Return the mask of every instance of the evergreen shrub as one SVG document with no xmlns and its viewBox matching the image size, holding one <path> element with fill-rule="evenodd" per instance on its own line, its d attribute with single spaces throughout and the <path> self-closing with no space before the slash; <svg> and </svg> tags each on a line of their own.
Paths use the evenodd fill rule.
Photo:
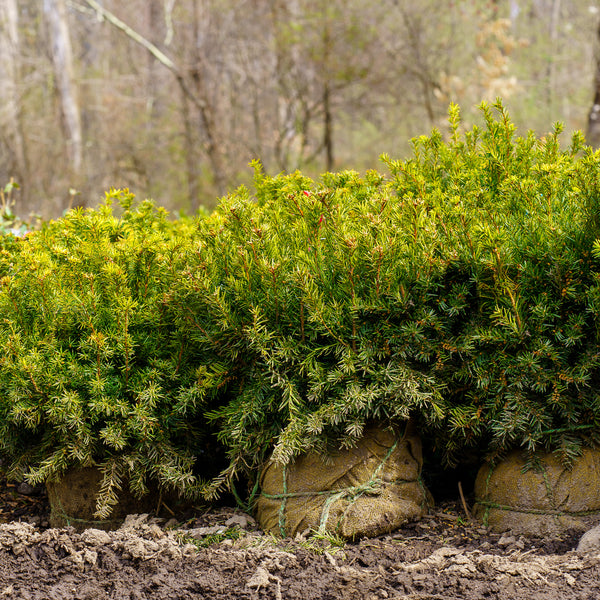
<svg viewBox="0 0 600 600">
<path fill-rule="evenodd" d="M 495 456 L 514 448 L 554 450 L 567 462 L 579 454 L 582 444 L 599 442 L 600 159 L 576 133 L 568 147 L 561 149 L 559 124 L 548 136 L 519 135 L 500 101 L 481 107 L 485 125 L 462 132 L 457 106 L 450 108 L 450 135 L 446 141 L 438 130 L 413 140 L 413 157 L 404 161 L 382 158 L 390 174 L 325 173 L 318 182 L 297 173 L 269 177 L 256 162 L 253 194 L 243 186 L 222 200 L 214 213 L 197 221 L 170 219 L 148 201 L 134 208 L 128 191 L 113 191 L 97 210 L 78 210 L 0 247 L 0 455 L 9 458 L 12 477 L 25 475 L 32 483 L 58 477 L 72 466 L 98 466 L 104 476 L 96 514 L 107 516 L 122 484 L 143 495 L 150 480 L 189 495 L 215 496 L 239 478 L 257 482 L 260 469 L 271 456 L 284 464 L 306 451 L 354 445 L 369 423 L 415 422 L 426 440 L 449 465 L 457 462 L 468 448 Z M 198 467 L 215 466 L 214 458 L 202 452 L 208 436 L 216 434 L 227 452 L 228 464 L 208 483 L 197 479 Z"/>
<path fill-rule="evenodd" d="M 99 209 L 77 209 L 14 242 L 0 254 L 0 454 L 8 459 L 9 477 L 25 477 L 33 483 L 59 478 L 67 469 L 78 466 L 99 468 L 103 476 L 97 507 L 97 517 L 107 517 L 123 485 L 141 497 L 151 484 L 191 495 L 197 485 L 195 465 L 205 428 L 195 409 L 198 391 L 194 384 L 200 359 L 174 324 L 174 317 L 169 308 L 169 292 L 195 248 L 196 225 L 189 219 L 170 220 L 165 213 L 147 201 L 134 208 L 132 195 L 126 190 L 111 191 Z"/>
<path fill-rule="evenodd" d="M 369 421 L 404 421 L 412 416 L 447 464 L 455 464 L 467 447 L 494 455 L 515 447 L 556 450 L 566 461 L 578 455 L 582 442 L 596 443 L 600 416 L 599 372 L 600 256 L 600 155 L 585 147 L 582 135 L 575 134 L 568 149 L 560 149 L 560 124 L 547 137 L 519 136 L 501 101 L 481 107 L 485 125 L 462 132 L 458 107 L 450 107 L 450 134 L 447 142 L 438 130 L 413 140 L 414 155 L 404 162 L 382 157 L 391 174 L 326 173 L 317 183 L 298 173 L 270 177 L 255 163 L 255 193 L 243 187 L 228 196 L 202 225 L 196 263 L 176 291 L 180 328 L 201 347 L 214 349 L 217 360 L 204 374 L 221 393 L 219 405 L 208 414 L 228 450 L 230 464 L 205 492 L 214 494 L 243 474 L 253 479 L 270 454 L 284 464 L 303 451 L 354 444 Z"/>
</svg>

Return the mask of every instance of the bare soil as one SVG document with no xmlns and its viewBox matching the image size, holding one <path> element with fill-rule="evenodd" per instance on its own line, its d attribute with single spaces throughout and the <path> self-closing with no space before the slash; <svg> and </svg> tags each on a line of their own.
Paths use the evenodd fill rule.
<svg viewBox="0 0 600 600">
<path fill-rule="evenodd" d="M 418 523 L 411 523 L 387 536 L 343 544 L 334 539 L 321 539 L 307 535 L 280 541 L 259 531 L 252 519 L 234 508 L 221 507 L 161 520 L 150 515 L 130 516 L 119 530 L 108 532 L 92 529 L 77 534 L 72 528 L 48 529 L 48 505 L 43 491 L 0 482 L 0 599 L 154 600 L 159 599 L 373 599 L 400 598 L 418 600 L 491 599 L 514 600 L 597 600 L 600 596 L 600 553 L 585 554 L 575 551 L 580 534 L 568 532 L 559 539 L 532 539 L 505 534 L 494 534 L 466 519 L 460 503 L 446 502 Z"/>
</svg>

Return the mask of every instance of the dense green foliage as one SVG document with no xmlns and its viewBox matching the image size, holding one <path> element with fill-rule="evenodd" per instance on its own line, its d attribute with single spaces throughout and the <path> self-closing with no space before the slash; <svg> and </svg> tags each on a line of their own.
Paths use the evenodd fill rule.
<svg viewBox="0 0 600 600">
<path fill-rule="evenodd" d="M 108 193 L 106 203 L 96 210 L 76 210 L 17 241 L 1 255 L 0 330 L 0 452 L 13 458 L 12 476 L 20 476 L 24 471 L 33 483 L 59 476 L 68 467 L 99 465 L 104 475 L 98 515 L 106 515 L 116 500 L 115 493 L 125 481 L 137 494 L 144 494 L 149 480 L 185 492 L 193 487 L 194 448 L 202 427 L 185 413 L 195 400 L 190 382 L 194 380 L 197 360 L 166 309 L 169 291 L 193 249 L 194 225 L 186 221 L 169 222 L 166 213 L 145 202 L 136 209 L 131 208 L 132 196 L 126 191 Z M 120 205 L 121 216 L 114 215 L 111 205 L 115 199 Z"/>
<path fill-rule="evenodd" d="M 583 148 L 583 139 L 576 133 L 568 150 L 560 151 L 559 142 L 560 127 L 545 138 L 538 139 L 531 133 L 524 138 L 515 137 L 515 128 L 500 102 L 495 105 L 500 118 L 496 121 L 489 106 L 483 105 L 486 130 L 473 129 L 460 139 L 457 107 L 451 109 L 452 140 L 445 145 L 437 134 L 415 140 L 415 158 L 407 163 L 389 163 L 398 197 L 413 200 L 416 215 L 428 216 L 447 261 L 444 277 L 429 292 L 432 320 L 445 324 L 451 314 L 462 314 L 431 346 L 430 360 L 436 360 L 436 377 L 447 386 L 448 411 L 437 440 L 451 456 L 468 443 L 480 443 L 488 451 L 502 451 L 517 445 L 532 450 L 541 446 L 560 451 L 564 459 L 575 457 L 582 439 L 595 440 L 600 414 L 598 387 L 598 262 L 593 259 L 600 231 L 599 155 Z"/>
<path fill-rule="evenodd" d="M 461 133 L 457 106 L 451 107 L 449 141 L 437 131 L 413 140 L 414 156 L 405 162 L 383 157 L 390 174 L 326 173 L 318 183 L 298 173 L 270 177 L 255 163 L 255 193 L 243 187 L 222 200 L 215 213 L 196 222 L 173 221 L 146 201 L 133 210 L 128 192 L 114 192 L 123 213 L 116 217 L 109 202 L 97 210 L 77 210 L 25 238 L 5 243 L 1 262 L 0 319 L 0 452 L 13 458 L 13 472 L 37 481 L 56 476 L 73 464 L 98 464 L 106 475 L 98 509 L 107 512 L 123 479 L 141 494 L 149 478 L 182 491 L 213 496 L 242 476 L 254 480 L 269 456 L 285 463 L 303 451 L 353 444 L 367 423 L 414 420 L 441 457 L 452 465 L 466 448 L 493 455 L 515 447 L 556 450 L 566 461 L 577 455 L 582 443 L 597 443 L 600 423 L 599 367 L 600 261 L 600 155 L 585 147 L 579 134 L 565 150 L 559 146 L 560 126 L 545 138 L 519 137 L 500 102 L 482 106 L 485 126 Z M 208 472 L 198 439 L 206 431 L 216 432 L 230 459 L 220 476 L 201 486 L 193 470 Z"/>
<path fill-rule="evenodd" d="M 285 462 L 306 449 L 324 449 L 328 443 L 351 444 L 369 420 L 403 420 L 412 415 L 448 463 L 455 462 L 466 446 L 495 454 L 516 446 L 558 449 L 566 459 L 576 456 L 582 440 L 594 441 L 600 418 L 598 330 L 599 291 L 594 245 L 600 235 L 598 155 L 585 148 L 579 134 L 566 151 L 559 148 L 559 127 L 545 138 L 519 137 L 500 102 L 493 108 L 483 104 L 485 126 L 460 134 L 458 107 L 450 108 L 451 139 L 445 143 L 439 131 L 414 140 L 414 157 L 405 162 L 384 159 L 392 175 L 391 180 L 371 171 L 363 178 L 353 172 L 326 174 L 317 184 L 298 173 L 269 178 L 256 164 L 255 197 L 243 187 L 226 199 L 203 225 L 201 261 L 190 279 L 181 282 L 191 326 L 203 345 L 218 345 L 220 361 L 212 371 L 230 395 L 212 415 L 232 462 L 214 488 L 242 469 L 252 474 L 274 449 L 274 458 Z"/>
</svg>

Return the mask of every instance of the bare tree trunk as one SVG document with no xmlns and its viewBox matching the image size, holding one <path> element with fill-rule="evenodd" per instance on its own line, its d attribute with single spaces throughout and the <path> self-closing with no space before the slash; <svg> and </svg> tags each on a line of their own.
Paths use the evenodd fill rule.
<svg viewBox="0 0 600 600">
<path fill-rule="evenodd" d="M 192 56 L 194 64 L 190 71 L 191 78 L 194 86 L 197 100 L 196 104 L 205 138 L 205 149 L 212 167 L 215 186 L 219 195 L 223 195 L 226 190 L 226 176 L 224 160 L 216 131 L 215 112 L 208 99 L 207 86 L 204 75 L 204 59 L 201 49 L 199 28 L 202 9 L 198 5 L 198 1 L 194 0 L 193 9 L 194 50 Z"/>
<path fill-rule="evenodd" d="M 427 51 L 423 52 L 423 36 L 423 27 L 419 17 L 415 18 L 406 10 L 402 10 L 402 17 L 406 27 L 412 55 L 414 61 L 413 65 L 407 65 L 407 71 L 412 73 L 421 85 L 423 103 L 430 126 L 436 125 L 436 112 L 434 108 L 434 91 L 438 86 L 431 76 L 432 71 L 429 65 L 429 59 Z"/>
<path fill-rule="evenodd" d="M 0 112 L 0 126 L 7 148 L 12 159 L 8 166 L 8 177 L 15 177 L 23 189 L 27 179 L 27 163 L 25 145 L 19 108 L 19 95 L 18 91 L 19 75 L 19 49 L 18 14 L 16 0 L 1 0 L 0 5 L 0 89 L 2 93 L 2 108 Z"/>
<path fill-rule="evenodd" d="M 104 18 L 148 51 L 161 63 L 173 73 L 182 92 L 197 109 L 205 137 L 204 149 L 210 163 L 217 192 L 221 195 L 225 193 L 227 180 L 225 163 L 217 137 L 214 111 L 207 98 L 206 87 L 202 71 L 203 58 L 197 46 L 200 8 L 195 0 L 193 6 L 194 21 L 193 25 L 196 41 L 194 45 L 194 66 L 186 72 L 182 71 L 174 62 L 153 43 L 138 33 L 101 5 L 95 0 L 84 0 L 88 5 L 97 11 L 98 15 Z M 197 198 L 190 198 L 193 205 L 197 204 Z"/>
<path fill-rule="evenodd" d="M 554 116 L 556 107 L 557 87 L 557 62 L 556 57 L 559 57 L 558 39 L 560 22 L 561 0 L 553 0 L 552 5 L 552 9 L 550 23 L 550 40 L 552 52 L 549 58 L 548 71 L 548 101 L 551 115 Z"/>
<path fill-rule="evenodd" d="M 588 144 L 595 148 L 600 148 L 600 48 L 596 53 L 596 64 L 595 85 L 593 105 L 588 115 L 588 120 L 586 136 Z M 598 37 L 600 40 L 600 26 L 597 31 Z"/>
<path fill-rule="evenodd" d="M 330 86 L 329 81 L 326 81 L 324 86 L 323 97 L 324 123 L 324 135 L 323 140 L 326 158 L 326 170 L 330 172 L 333 170 L 334 164 L 333 133 L 333 117 L 330 94 Z"/>
<path fill-rule="evenodd" d="M 67 17 L 65 0 L 44 0 L 44 9 L 47 19 L 52 47 L 52 58 L 55 76 L 60 98 L 63 125 L 67 142 L 67 151 L 73 176 L 77 177 L 81 171 L 83 152 L 83 138 L 78 93 L 74 78 L 72 50 Z"/>
<path fill-rule="evenodd" d="M 153 119 L 162 112 L 163 107 L 156 104 L 159 102 L 159 90 L 160 86 L 157 81 L 157 76 L 156 69 L 160 68 L 157 59 L 149 52 L 147 56 L 148 64 L 148 73 L 146 83 L 146 106 L 149 117 L 148 124 L 150 125 Z M 149 32 L 149 41 L 158 48 L 166 36 L 163 17 L 163 7 L 160 0 L 148 0 L 147 4 Z"/>
<path fill-rule="evenodd" d="M 182 91 L 182 113 L 184 129 L 185 157 L 187 186 L 191 209 L 195 211 L 199 208 L 199 202 L 200 190 L 199 181 L 198 162 L 196 148 L 194 141 L 193 128 L 188 97 Z"/>
<path fill-rule="evenodd" d="M 333 171 L 334 160 L 333 137 L 333 116 L 331 102 L 331 97 L 329 64 L 329 60 L 331 49 L 331 35 L 328 21 L 328 17 L 324 11 L 323 50 L 324 79 L 323 96 L 322 98 L 324 118 L 323 123 L 323 142 L 326 158 L 326 171 Z"/>
</svg>

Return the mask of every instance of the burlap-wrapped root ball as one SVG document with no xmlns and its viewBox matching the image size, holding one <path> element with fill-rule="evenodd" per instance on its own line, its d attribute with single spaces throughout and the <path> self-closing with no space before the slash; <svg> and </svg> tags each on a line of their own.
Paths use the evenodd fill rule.
<svg viewBox="0 0 600 600">
<path fill-rule="evenodd" d="M 256 517 L 263 530 L 282 536 L 294 536 L 307 530 L 334 533 L 346 539 L 374 536 L 394 530 L 406 522 L 422 517 L 432 504 L 431 496 L 421 481 L 422 451 L 420 439 L 409 424 L 404 432 L 382 427 L 368 428 L 357 446 L 326 457 L 312 452 L 299 457 L 292 464 L 284 466 L 271 462 L 261 474 L 261 494 L 257 502 Z"/>
<path fill-rule="evenodd" d="M 46 482 L 48 497 L 51 509 L 50 520 L 50 525 L 57 528 L 71 526 L 80 531 L 90 527 L 105 530 L 116 529 L 121 525 L 128 514 L 138 514 L 159 510 L 163 497 L 155 490 L 139 499 L 126 489 L 118 492 L 118 504 L 114 506 L 109 517 L 105 519 L 99 519 L 95 516 L 97 495 L 100 491 L 102 475 L 99 469 L 92 467 L 72 469 L 63 474 L 59 480 Z M 174 498 L 170 497 L 164 500 L 174 503 Z"/>
<path fill-rule="evenodd" d="M 554 535 L 569 529 L 587 530 L 589 526 L 600 521 L 600 451 L 586 448 L 571 468 L 566 468 L 554 454 L 541 454 L 536 457 L 533 468 L 526 470 L 526 456 L 520 451 L 514 451 L 496 465 L 487 464 L 480 469 L 475 484 L 476 503 L 474 513 L 485 525 L 498 532 L 511 530 L 515 533 L 535 536 Z"/>
</svg>

